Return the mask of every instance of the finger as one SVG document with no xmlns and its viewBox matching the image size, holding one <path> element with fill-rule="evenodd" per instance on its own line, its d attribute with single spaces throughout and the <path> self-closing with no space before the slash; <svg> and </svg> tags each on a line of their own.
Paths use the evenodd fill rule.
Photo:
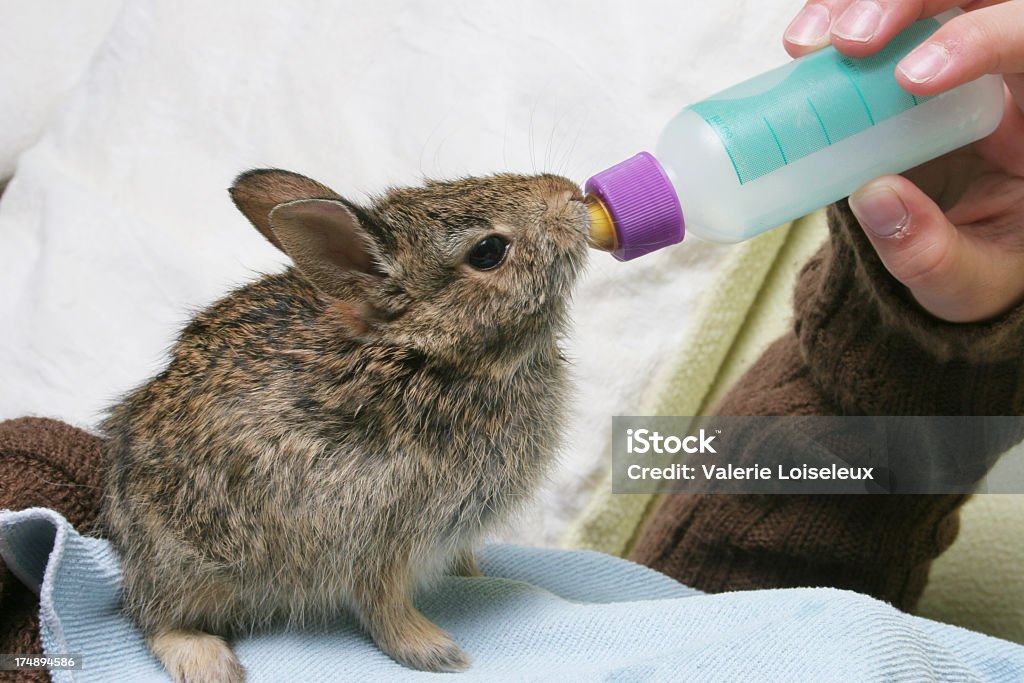
<svg viewBox="0 0 1024 683">
<path fill-rule="evenodd" d="M 935 316 L 953 322 L 972 322 L 996 316 L 1014 305 L 1021 296 L 1018 260 L 1004 253 L 1002 260 L 993 250 L 964 234 L 949 222 L 938 206 L 906 178 L 899 176 L 886 176 L 873 181 L 850 196 L 850 206 L 888 271 L 909 290 L 917 302 Z"/>
<path fill-rule="evenodd" d="M 831 29 L 831 42 L 842 53 L 855 57 L 865 57 L 878 52 L 895 36 L 915 21 L 935 15 L 950 9 L 968 4 L 967 0 L 855 0 L 840 14 L 835 16 Z"/>
<path fill-rule="evenodd" d="M 786 50 L 793 57 L 799 57 L 827 46 L 830 42 L 830 30 L 833 20 L 856 0 L 810 0 L 800 11 L 789 25 L 784 33 L 783 43 Z"/>
<path fill-rule="evenodd" d="M 941 27 L 934 35 L 909 54 L 897 65 L 896 76 L 900 85 L 913 94 L 923 96 L 934 95 L 975 79 L 987 73 L 1006 74 L 1019 74 L 1024 72 L 1024 3 L 1017 0 L 987 7 L 954 18 Z M 1019 106 L 1024 104 L 1024 94 L 1018 77 L 1006 79 Z"/>
</svg>

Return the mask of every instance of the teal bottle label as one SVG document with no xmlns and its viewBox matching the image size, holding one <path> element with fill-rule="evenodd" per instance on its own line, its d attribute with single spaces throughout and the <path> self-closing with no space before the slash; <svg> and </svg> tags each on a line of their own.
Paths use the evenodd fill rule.
<svg viewBox="0 0 1024 683">
<path fill-rule="evenodd" d="M 752 181 L 903 112 L 929 99 L 915 97 L 901 88 L 895 80 L 894 67 L 905 55 L 935 32 L 941 24 L 934 18 L 915 23 L 895 38 L 878 54 L 861 60 L 847 57 L 830 47 L 803 59 L 781 83 L 765 92 L 743 97 L 729 97 L 730 93 L 750 88 L 749 82 L 688 107 L 714 128 L 729 155 L 741 184 Z"/>
</svg>

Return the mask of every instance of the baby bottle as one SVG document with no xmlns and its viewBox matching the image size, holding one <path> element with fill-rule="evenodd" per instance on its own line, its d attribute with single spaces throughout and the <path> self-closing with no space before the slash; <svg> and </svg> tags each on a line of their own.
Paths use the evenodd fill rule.
<svg viewBox="0 0 1024 683">
<path fill-rule="evenodd" d="M 643 152 L 591 177 L 586 184 L 591 246 L 611 252 L 618 260 L 629 260 L 683 240 L 684 231 L 719 243 L 742 241 L 844 197 L 874 177 L 904 171 L 988 135 L 998 126 L 1004 109 L 1003 79 L 991 74 L 933 97 L 915 97 L 896 84 L 894 66 L 945 22 L 960 13 L 958 9 L 911 25 L 874 56 L 858 59 L 842 55 L 831 46 L 798 59 L 689 106 L 673 118 L 659 135 L 654 154 Z"/>
</svg>

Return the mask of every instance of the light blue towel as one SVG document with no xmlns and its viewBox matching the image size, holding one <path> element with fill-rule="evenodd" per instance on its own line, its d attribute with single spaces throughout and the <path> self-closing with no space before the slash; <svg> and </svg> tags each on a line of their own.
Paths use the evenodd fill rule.
<svg viewBox="0 0 1024 683">
<path fill-rule="evenodd" d="M 474 658 L 473 668 L 465 674 L 430 674 L 404 669 L 382 654 L 349 618 L 343 617 L 328 632 L 268 633 L 241 639 L 234 646 L 252 681 L 428 680 L 443 676 L 449 681 L 724 681 L 1024 681 L 1024 647 L 950 626 L 910 616 L 863 595 L 831 589 L 795 589 L 704 595 L 642 566 L 601 554 L 495 545 L 483 549 L 480 565 L 487 578 L 448 578 L 417 602 L 426 614 L 452 635 Z M 117 558 L 106 541 L 80 536 L 57 512 L 38 508 L 17 512 L 0 512 L 0 555 L 18 577 L 40 593 L 42 638 L 47 654 L 82 654 L 83 670 L 54 672 L 57 681 L 167 681 L 158 663 L 148 652 L 137 630 L 118 611 L 120 578 Z"/>
</svg>

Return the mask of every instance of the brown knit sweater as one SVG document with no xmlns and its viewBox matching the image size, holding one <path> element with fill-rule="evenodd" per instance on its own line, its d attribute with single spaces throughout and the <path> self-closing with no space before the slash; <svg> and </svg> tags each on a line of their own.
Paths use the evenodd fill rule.
<svg viewBox="0 0 1024 683">
<path fill-rule="evenodd" d="M 97 520 L 102 499 L 101 442 L 97 437 L 58 421 L 40 418 L 21 418 L 0 423 L 0 509 L 18 510 L 33 507 L 47 507 L 60 511 L 79 531 L 88 532 Z M 42 652 L 39 633 L 38 597 L 12 576 L 6 566 L 0 563 L 0 653 L 35 654 Z M 0 670 L 0 680 L 50 681 L 46 671 L 16 672 Z"/>
<path fill-rule="evenodd" d="M 830 240 L 804 268 L 796 286 L 794 330 L 774 343 L 726 396 L 715 412 L 722 415 L 1020 415 L 1024 404 L 1021 331 L 1024 326 L 1024 305 L 993 321 L 976 324 L 948 324 L 925 313 L 887 273 L 844 202 L 829 208 Z M 913 609 L 924 587 L 931 561 L 950 545 L 956 536 L 962 495 L 820 496 L 686 495 L 665 495 L 634 547 L 630 557 L 707 592 L 777 587 L 834 586 L 870 594 L 906 610 Z M 996 454 L 977 452 L 968 455 L 987 466 Z"/>
</svg>

